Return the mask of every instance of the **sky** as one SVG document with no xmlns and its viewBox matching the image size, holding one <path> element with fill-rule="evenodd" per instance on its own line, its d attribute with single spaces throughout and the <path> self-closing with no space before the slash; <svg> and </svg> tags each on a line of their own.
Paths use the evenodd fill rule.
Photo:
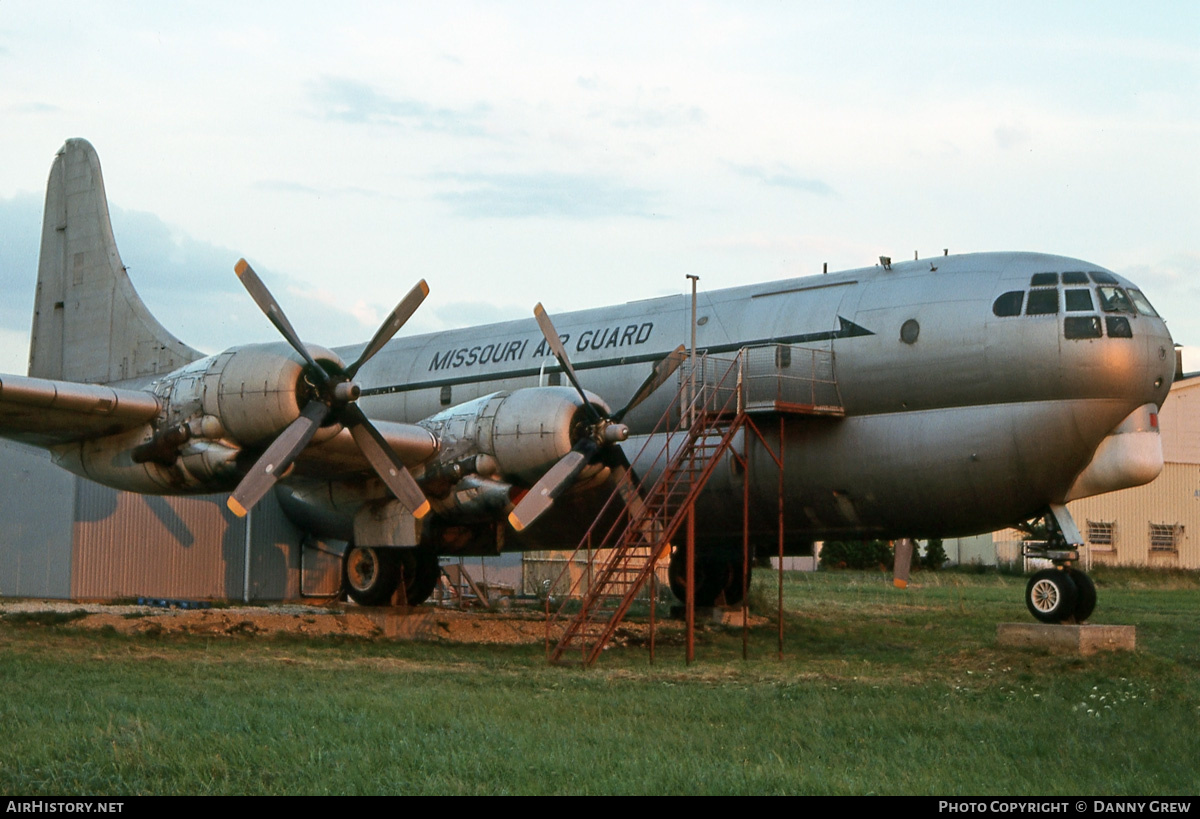
<svg viewBox="0 0 1200 819">
<path fill-rule="evenodd" d="M 419 278 L 428 280 L 431 295 L 402 333 L 427 332 L 528 315 L 539 300 L 553 313 L 686 291 L 691 273 L 708 289 L 869 265 L 879 257 L 999 250 L 1045 251 L 1085 259 L 1132 278 L 1157 305 L 1178 343 L 1200 347 L 1200 8 L 1196 2 L 784 2 L 428 3 L 36 2 L 4 0 L 0 4 L 0 350 L 0 372 L 25 372 L 45 182 L 55 153 L 67 137 L 86 137 L 99 151 L 120 254 L 150 310 L 183 341 L 208 352 L 277 337 L 232 274 L 238 257 L 249 258 L 306 341 L 331 346 L 362 341 Z"/>
</svg>

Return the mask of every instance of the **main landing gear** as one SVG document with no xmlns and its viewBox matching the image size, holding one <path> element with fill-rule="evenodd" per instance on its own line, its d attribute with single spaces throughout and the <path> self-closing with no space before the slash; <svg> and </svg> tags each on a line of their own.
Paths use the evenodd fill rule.
<svg viewBox="0 0 1200 819">
<path fill-rule="evenodd" d="M 1023 549 L 1023 557 L 1050 560 L 1055 567 L 1036 572 L 1029 580 L 1025 593 L 1027 608 L 1036 619 L 1045 623 L 1081 623 L 1091 616 L 1097 601 L 1096 587 L 1089 576 L 1072 565 L 1078 562 L 1083 539 L 1064 505 L 1052 504 L 1041 519 L 1015 527 L 1026 533 Z"/>
<path fill-rule="evenodd" d="M 366 606 L 380 606 L 389 604 L 398 589 L 403 588 L 403 601 L 412 607 L 421 604 L 432 594 L 440 576 L 440 568 L 436 554 L 429 550 L 420 548 L 380 547 L 360 547 L 350 544 L 343 556 L 343 589 L 356 603 Z"/>
<path fill-rule="evenodd" d="M 741 557 L 711 556 L 700 556 L 697 560 L 694 576 L 696 585 L 694 600 L 696 607 L 711 607 L 720 603 L 732 606 L 740 605 L 743 598 L 743 587 L 749 585 L 748 571 L 743 584 L 743 561 Z M 668 579 L 671 590 L 680 601 L 686 601 L 687 585 L 687 552 L 685 547 L 673 547 L 668 570 Z"/>
</svg>

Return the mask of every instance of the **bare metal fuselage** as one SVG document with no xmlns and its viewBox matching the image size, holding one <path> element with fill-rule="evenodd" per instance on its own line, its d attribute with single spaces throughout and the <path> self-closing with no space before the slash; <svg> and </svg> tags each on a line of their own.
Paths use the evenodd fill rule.
<svg viewBox="0 0 1200 819">
<path fill-rule="evenodd" d="M 1028 290 L 1037 273 L 1108 271 L 1077 259 L 1029 253 L 988 253 L 938 258 L 702 293 L 698 313 L 697 348 L 717 356 L 760 344 L 790 344 L 830 351 L 844 418 L 793 415 L 758 418 L 758 425 L 774 448 L 782 431 L 784 523 L 790 545 L 833 536 L 943 536 L 986 532 L 1035 515 L 1051 502 L 1062 502 L 1105 438 L 1141 406 L 1162 404 L 1175 368 L 1171 337 L 1157 315 L 1130 314 L 1131 337 L 1066 338 L 1063 321 L 1078 316 L 1063 309 L 1040 315 L 996 315 L 994 303 L 1001 294 Z M 532 319 L 395 340 L 360 373 L 363 409 L 373 418 L 414 423 L 446 408 L 495 391 L 545 385 L 557 368 Z M 558 315 L 555 322 L 587 389 L 616 406 L 627 399 L 653 363 L 690 336 L 690 298 L 675 296 Z M 739 444 L 749 463 L 744 473 L 728 459 L 716 472 L 699 507 L 701 542 L 720 544 L 740 531 L 743 481 L 750 481 L 752 536 L 774 541 L 777 523 L 780 473 L 752 436 L 743 436 Z M 549 515 L 521 535 L 507 531 L 497 547 L 516 549 L 563 547 L 578 539 L 600 492 L 568 494 Z M 632 458 L 678 387 L 673 381 L 625 418 L 635 436 L 624 446 Z M 1093 312 L 1098 327 L 1105 321 L 1097 299 Z M 349 361 L 358 350 L 337 351 Z"/>
</svg>

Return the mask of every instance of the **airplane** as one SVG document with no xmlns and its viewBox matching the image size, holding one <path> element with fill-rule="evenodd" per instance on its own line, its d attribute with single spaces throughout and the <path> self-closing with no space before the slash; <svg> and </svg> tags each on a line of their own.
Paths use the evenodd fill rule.
<svg viewBox="0 0 1200 819">
<path fill-rule="evenodd" d="M 746 433 L 733 442 L 739 456 L 719 462 L 696 507 L 696 604 L 739 601 L 743 491 L 755 510 L 774 510 L 782 492 L 786 554 L 807 553 L 815 540 L 954 537 L 1018 525 L 1030 533 L 1025 552 L 1054 564 L 1030 578 L 1025 603 L 1042 622 L 1084 621 L 1095 607 L 1095 585 L 1077 566 L 1082 539 L 1065 502 L 1151 481 L 1163 468 L 1157 416 L 1174 374 L 1173 342 L 1164 322 L 1134 283 L 1090 262 L 1040 253 L 990 252 L 881 263 L 852 270 L 703 292 L 694 319 L 686 296 L 669 296 L 551 316 L 538 304 L 533 318 L 394 339 L 429 291 L 423 280 L 413 287 L 368 343 L 335 351 L 303 342 L 272 295 L 244 259 L 234 271 L 285 341 L 242 345 L 208 356 L 176 339 L 151 315 L 134 290 L 116 250 L 97 153 L 86 140 L 71 138 L 55 156 L 47 188 L 28 376 L 0 375 L 0 436 L 48 449 L 58 466 L 121 491 L 158 494 L 232 492 L 228 508 L 241 516 L 272 489 L 293 522 L 318 536 L 343 540 L 345 590 L 362 605 L 425 601 L 438 581 L 438 555 L 483 555 L 575 545 L 620 476 L 649 481 L 637 457 L 673 401 L 694 357 L 767 351 L 769 375 L 785 375 L 794 357 L 820 356 L 827 366 L 837 412 L 822 415 L 768 412 L 761 439 L 783 453 L 782 480 L 767 449 Z M 776 515 L 754 514 L 748 526 L 756 550 L 776 542 Z M 687 554 L 677 547 L 670 562 L 673 591 L 684 594 Z"/>
</svg>

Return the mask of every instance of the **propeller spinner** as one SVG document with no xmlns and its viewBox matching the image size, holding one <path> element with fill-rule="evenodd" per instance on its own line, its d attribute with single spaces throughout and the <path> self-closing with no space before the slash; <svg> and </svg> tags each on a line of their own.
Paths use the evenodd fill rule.
<svg viewBox="0 0 1200 819">
<path fill-rule="evenodd" d="M 361 391 L 353 379 L 361 367 L 382 349 L 411 316 L 429 293 L 425 280 L 419 281 L 384 321 L 356 361 L 342 371 L 330 373 L 312 357 L 277 302 L 247 262 L 241 258 L 234 269 L 250 295 L 291 346 L 308 364 L 307 372 L 314 382 L 314 394 L 294 421 L 276 438 L 244 477 L 226 504 L 238 516 L 244 516 L 270 489 L 310 442 L 322 424 L 331 419 L 348 427 L 355 442 L 380 478 L 396 498 L 419 519 L 430 511 L 430 504 L 410 473 L 356 403 Z"/>
<path fill-rule="evenodd" d="M 510 513 L 509 522 L 518 532 L 527 527 L 552 506 L 555 500 L 571 486 L 586 467 L 599 459 L 613 470 L 619 480 L 630 465 L 622 449 L 617 445 L 628 437 L 629 429 L 621 422 L 627 413 L 641 403 L 670 378 L 686 358 L 686 349 L 682 344 L 659 362 L 624 407 L 606 416 L 587 398 L 554 325 L 540 302 L 534 309 L 534 314 L 547 343 L 582 399 L 589 418 L 587 427 L 568 453 L 541 477 Z"/>
</svg>

